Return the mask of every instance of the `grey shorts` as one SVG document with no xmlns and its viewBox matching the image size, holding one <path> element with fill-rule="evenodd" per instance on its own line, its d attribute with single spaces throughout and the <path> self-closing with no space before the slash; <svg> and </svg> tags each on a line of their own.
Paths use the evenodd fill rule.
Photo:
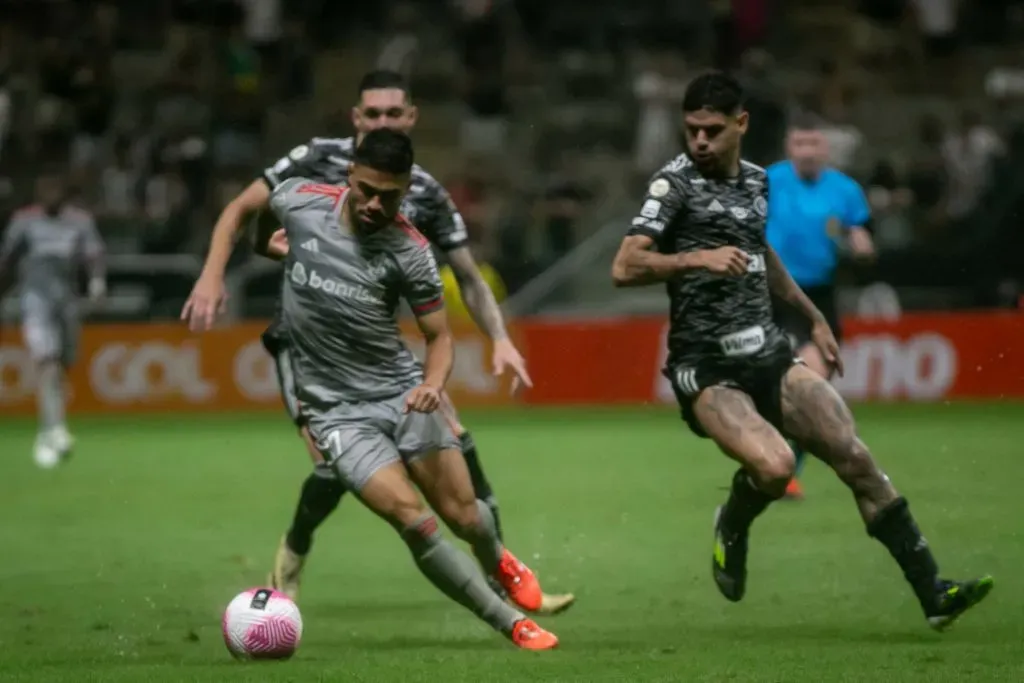
<svg viewBox="0 0 1024 683">
<path fill-rule="evenodd" d="M 73 303 L 50 302 L 34 295 L 25 297 L 22 303 L 22 331 L 24 342 L 33 360 L 37 361 L 58 360 L 66 367 L 71 366 L 76 358 L 80 333 L 80 322 L 77 306 Z"/>
<path fill-rule="evenodd" d="M 293 365 L 292 352 L 286 347 L 282 345 L 277 348 L 273 356 L 280 395 L 286 410 L 293 423 L 298 427 L 302 427 L 305 423 L 305 419 L 302 414 L 301 408 L 297 395 Z"/>
<path fill-rule="evenodd" d="M 338 478 L 348 489 L 360 491 L 379 469 L 396 462 L 411 463 L 422 457 L 444 450 L 460 448 L 460 442 L 443 410 L 428 414 L 412 412 L 404 413 L 405 395 L 383 401 L 340 404 L 326 411 L 306 410 L 308 427 L 317 447 L 327 462 L 327 467 L 317 467 L 317 473 Z"/>
</svg>

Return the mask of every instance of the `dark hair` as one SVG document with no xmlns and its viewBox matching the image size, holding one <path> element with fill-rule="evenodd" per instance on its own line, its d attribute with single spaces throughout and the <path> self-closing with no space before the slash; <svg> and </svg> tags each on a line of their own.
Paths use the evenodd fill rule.
<svg viewBox="0 0 1024 683">
<path fill-rule="evenodd" d="M 354 158 L 354 163 L 382 172 L 397 175 L 405 175 L 410 173 L 414 162 L 414 153 L 411 139 L 405 133 L 385 128 L 381 128 L 368 132 L 357 147 Z"/>
<path fill-rule="evenodd" d="M 387 70 L 374 70 L 365 74 L 360 81 L 357 94 L 361 97 L 363 93 L 369 90 L 394 89 L 401 90 L 405 95 L 407 100 L 411 100 L 411 95 L 410 88 L 405 78 L 398 72 Z"/>
<path fill-rule="evenodd" d="M 695 78 L 688 86 L 685 93 L 682 106 L 683 112 L 694 112 L 702 110 L 707 110 L 728 115 L 736 115 L 742 110 L 744 99 L 743 88 L 735 78 L 721 71 L 709 71 Z"/>
<path fill-rule="evenodd" d="M 822 129 L 822 121 L 820 117 L 815 114 L 808 112 L 798 112 L 792 116 L 788 124 L 789 130 L 802 131 L 816 131 Z"/>
</svg>

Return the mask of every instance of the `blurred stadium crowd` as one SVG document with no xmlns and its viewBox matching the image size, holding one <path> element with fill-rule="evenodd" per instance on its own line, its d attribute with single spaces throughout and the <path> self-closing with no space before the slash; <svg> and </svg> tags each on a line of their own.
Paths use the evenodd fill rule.
<svg viewBox="0 0 1024 683">
<path fill-rule="evenodd" d="M 565 0 L 434 0 L 352 3 L 323 0 L 8 0 L 0 5 L 0 201 L 4 216 L 30 200 L 35 171 L 54 162 L 71 168 L 79 201 L 95 212 L 113 254 L 201 254 L 220 208 L 268 163 L 312 136 L 348 135 L 348 111 L 361 74 L 374 66 L 402 71 L 410 77 L 422 120 L 414 134 L 419 162 L 447 185 L 466 220 L 479 259 L 492 263 L 513 291 L 636 201 L 648 175 L 680 150 L 678 107 L 688 77 L 709 65 L 736 70 L 749 86 L 752 123 L 745 154 L 761 165 L 780 159 L 787 119 L 796 112 L 816 114 L 827 131 L 834 165 L 862 180 L 875 213 L 874 232 L 881 257 L 866 278 L 912 288 L 956 288 L 944 305 L 1017 305 L 1024 276 L 1024 230 L 1024 65 L 1019 48 L 1024 35 L 1024 3 L 1017 0 Z"/>
</svg>

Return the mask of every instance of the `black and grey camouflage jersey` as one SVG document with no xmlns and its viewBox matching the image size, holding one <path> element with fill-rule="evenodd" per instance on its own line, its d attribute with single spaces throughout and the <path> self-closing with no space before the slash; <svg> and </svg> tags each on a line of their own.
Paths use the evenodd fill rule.
<svg viewBox="0 0 1024 683">
<path fill-rule="evenodd" d="M 439 182 L 419 165 L 414 165 L 409 189 L 399 210 L 430 242 L 442 254 L 466 246 L 468 242 L 468 234 L 463 220 L 449 194 Z M 272 192 L 288 178 L 300 177 L 331 184 L 347 184 L 350 166 L 354 157 L 356 145 L 354 137 L 342 138 L 315 138 L 295 148 L 263 172 L 263 178 Z M 272 354 L 283 339 L 281 332 L 281 308 L 279 299 L 272 323 L 263 336 L 264 344 Z"/>
<path fill-rule="evenodd" d="M 633 220 L 628 234 L 648 236 L 654 240 L 660 253 L 682 253 L 731 246 L 741 249 L 750 256 L 747 273 L 741 277 L 718 276 L 703 270 L 689 271 L 666 283 L 670 301 L 669 364 L 711 362 L 728 365 L 744 365 L 774 358 L 789 351 L 785 334 L 772 321 L 772 306 L 767 279 L 765 222 L 767 214 L 768 179 L 764 169 L 745 161 L 741 162 L 740 176 L 729 179 L 704 178 L 685 153 L 667 164 L 653 176 L 638 215 Z"/>
</svg>

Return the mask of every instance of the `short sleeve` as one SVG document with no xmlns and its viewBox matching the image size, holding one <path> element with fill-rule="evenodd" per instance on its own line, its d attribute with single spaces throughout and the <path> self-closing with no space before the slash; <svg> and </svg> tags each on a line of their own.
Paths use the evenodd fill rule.
<svg viewBox="0 0 1024 683">
<path fill-rule="evenodd" d="M 269 201 L 269 207 L 280 223 L 287 231 L 291 221 L 286 220 L 290 214 L 305 207 L 313 197 L 335 190 L 335 186 L 315 184 L 302 177 L 293 177 L 284 180 L 272 190 Z M 309 187 L 307 203 L 297 202 L 296 191 L 305 186 Z M 323 190 L 317 193 L 316 190 Z"/>
<path fill-rule="evenodd" d="M 307 143 L 296 147 L 269 167 L 264 170 L 263 177 L 269 188 L 273 191 L 286 180 L 298 177 L 308 177 L 313 175 L 311 167 L 320 151 L 313 140 Z"/>
<path fill-rule="evenodd" d="M 403 265 L 403 295 L 416 316 L 423 316 L 444 308 L 444 288 L 437 265 L 429 244 L 425 239 L 419 236 L 422 241 L 411 250 Z"/>
<path fill-rule="evenodd" d="M 850 178 L 846 178 L 846 183 L 844 221 L 845 227 L 849 228 L 861 226 L 865 226 L 870 221 L 870 209 L 868 201 L 862 187 L 854 180 Z"/>
<path fill-rule="evenodd" d="M 447 190 L 433 178 L 429 178 L 420 193 L 411 199 L 421 204 L 421 209 L 416 216 L 417 227 L 426 234 L 437 247 L 446 252 L 465 246 L 468 242 L 468 234 L 464 220 Z"/>
<path fill-rule="evenodd" d="M 652 178 L 639 210 L 632 220 L 627 235 L 643 235 L 659 241 L 667 226 L 671 225 L 685 210 L 686 198 L 679 177 L 662 172 Z"/>
</svg>

